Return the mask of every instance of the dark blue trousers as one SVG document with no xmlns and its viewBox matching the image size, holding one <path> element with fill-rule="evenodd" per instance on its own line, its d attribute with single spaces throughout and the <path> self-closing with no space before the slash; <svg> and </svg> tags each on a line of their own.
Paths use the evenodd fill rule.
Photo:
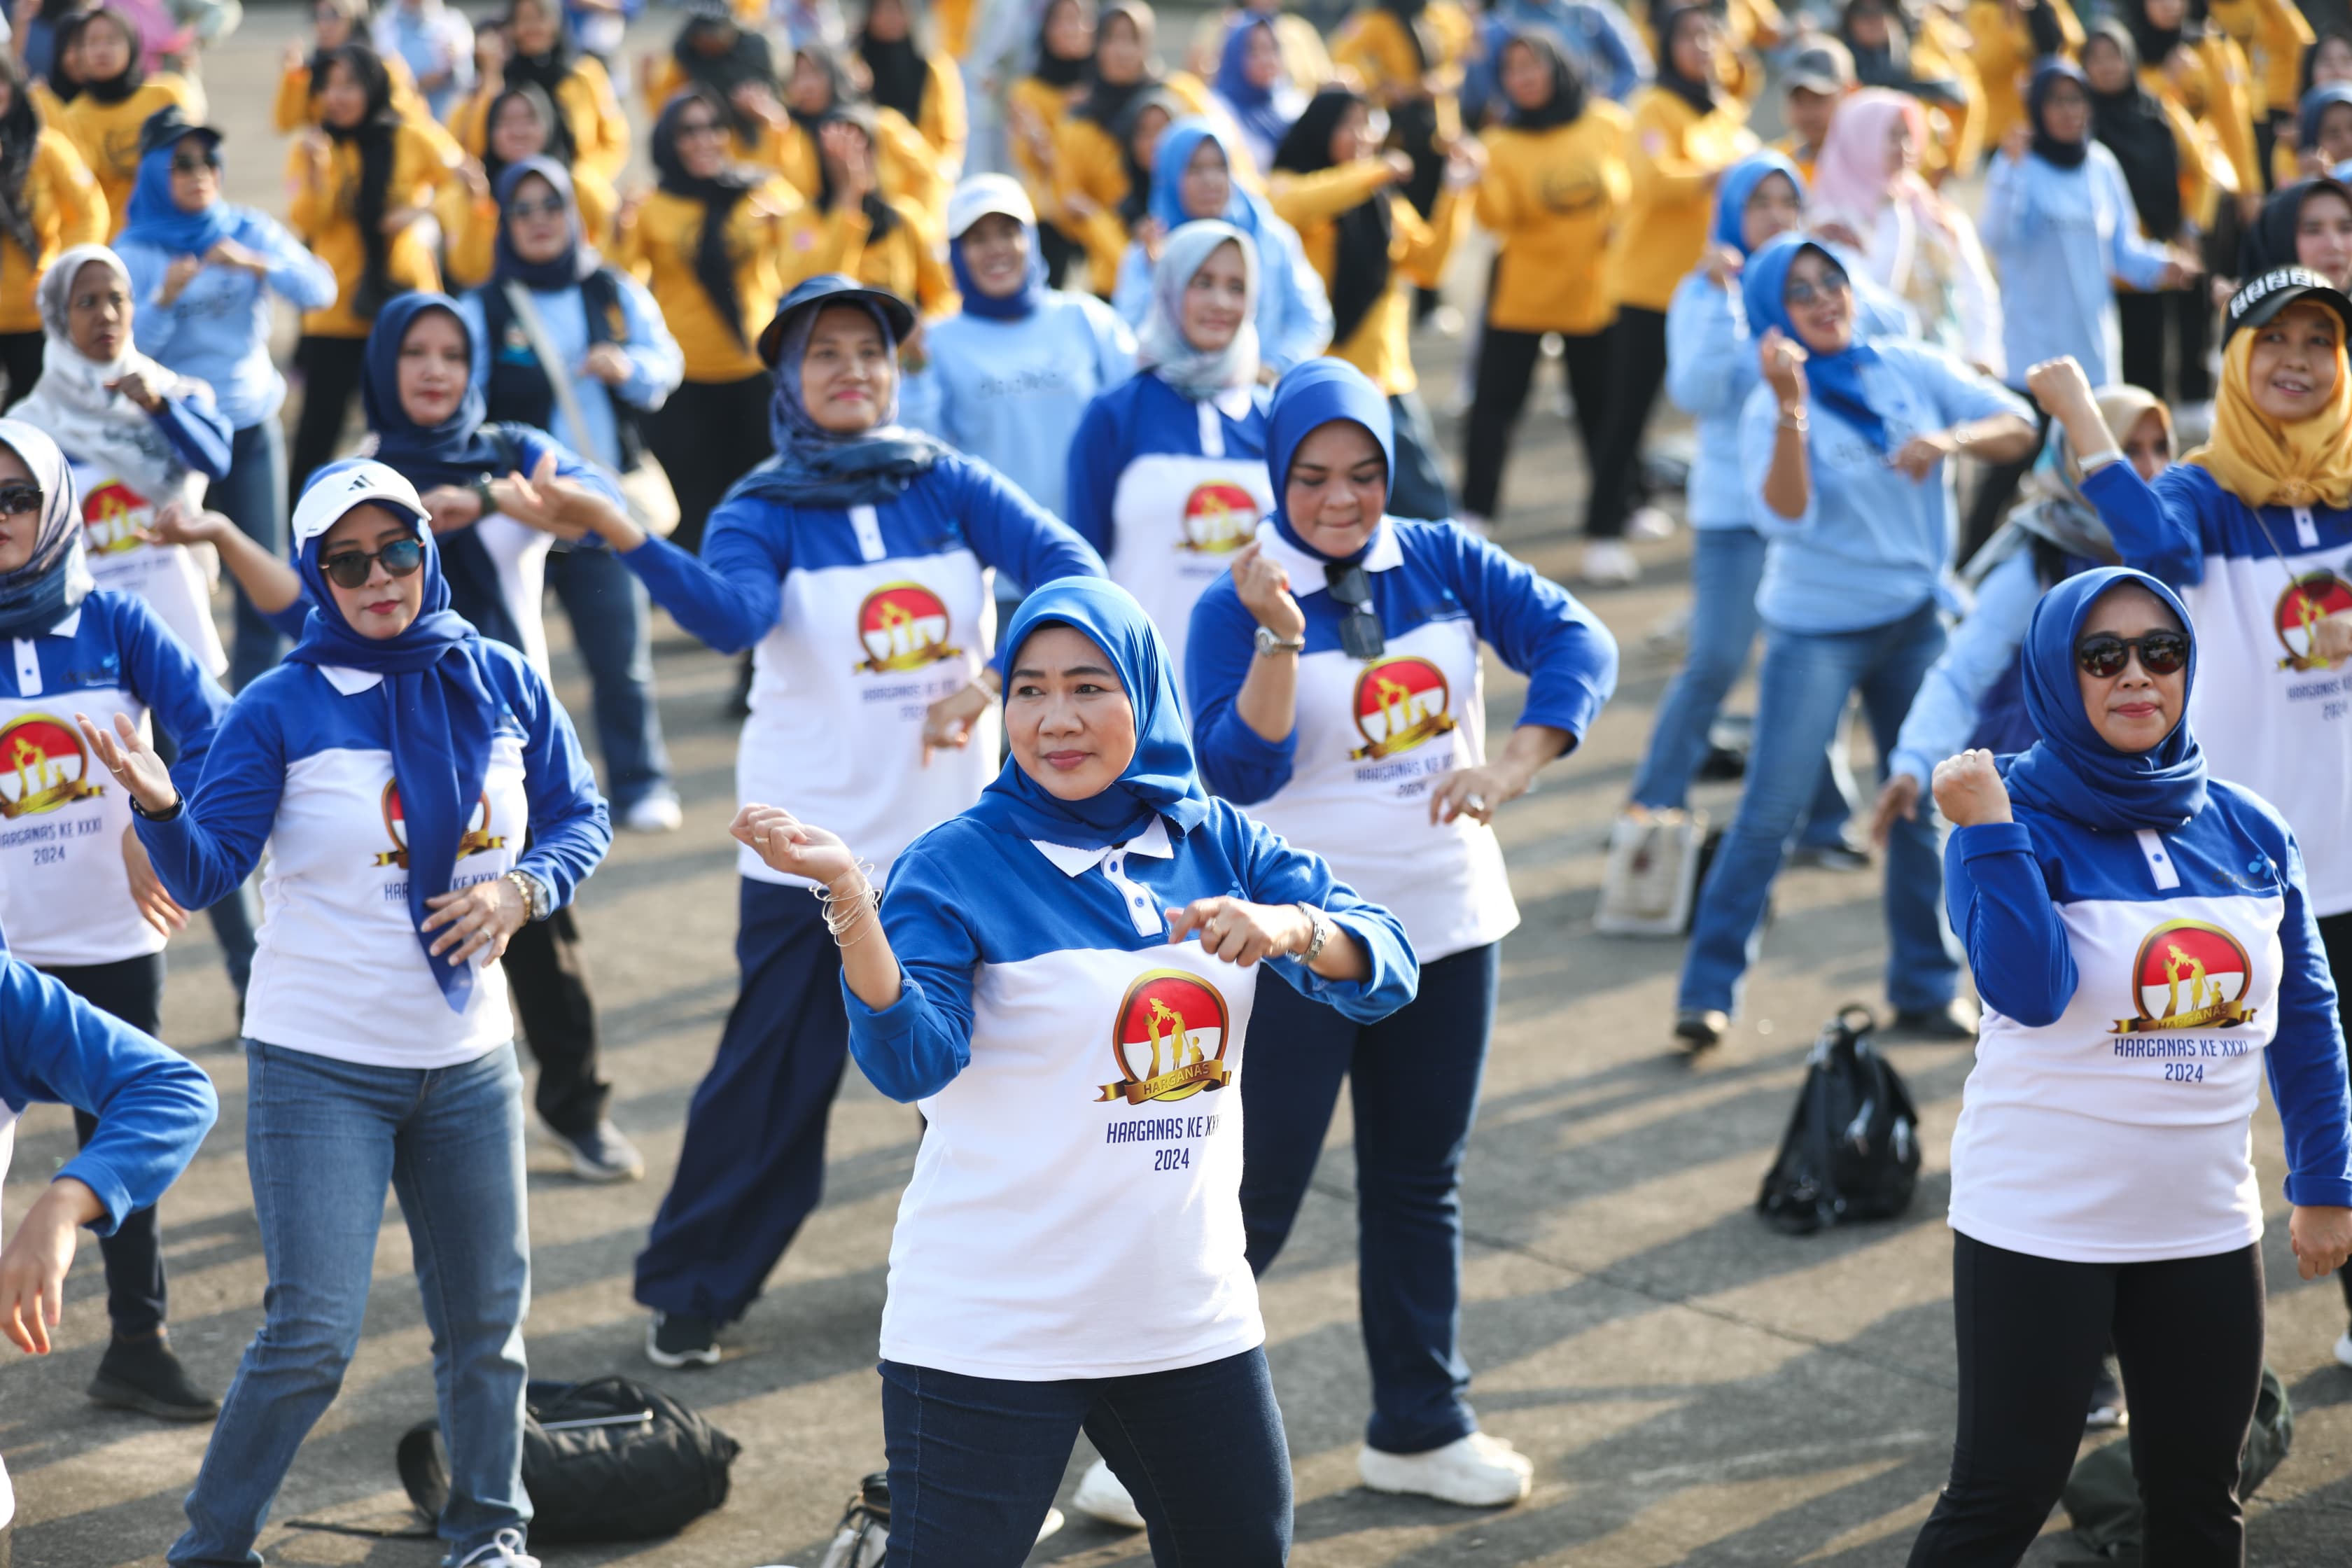
<svg viewBox="0 0 2352 1568">
<path fill-rule="evenodd" d="M 1096 1444 L 1146 1519 L 1153 1562 L 1160 1568 L 1276 1568 L 1286 1561 L 1292 1537 L 1292 1476 L 1284 1427 L 1262 1348 L 1200 1365 L 1149 1374 L 1086 1380 L 1024 1382 L 976 1377 L 886 1361 L 880 1364 L 891 1508 L 887 1568 L 1016 1568 L 1027 1560 L 1081 1430 Z"/>
<path fill-rule="evenodd" d="M 1242 1197 L 1250 1266 L 1262 1276 L 1287 1239 L 1323 1144 L 1342 1079 L 1349 1082 L 1355 1122 L 1361 1322 L 1375 1399 L 1366 1441 L 1384 1452 L 1410 1454 L 1439 1448 L 1477 1429 L 1465 1396 L 1471 1374 L 1457 1348 L 1462 1249 L 1459 1174 L 1474 1119 L 1491 1033 L 1498 978 L 1498 948 L 1491 943 L 1425 964 L 1415 1001 L 1378 1024 L 1361 1025 L 1277 982 L 1260 984 L 1250 1026 L 1251 1047 L 1243 1080 L 1245 1157 Z"/>
<path fill-rule="evenodd" d="M 676 1173 L 636 1264 L 635 1295 L 640 1303 L 664 1312 L 731 1321 L 741 1316 L 822 1194 L 826 1125 L 846 1058 L 847 1027 L 838 950 L 808 889 L 742 879 L 737 947 L 741 989 L 721 1036 L 714 1062 L 692 1099 Z"/>
<path fill-rule="evenodd" d="M 117 1334 L 130 1338 L 145 1338 L 163 1326 L 169 1301 L 156 1207 L 151 1205 L 127 1214 L 114 1233 L 99 1240 L 104 1266 L 110 1319 Z M 166 967 L 164 953 L 159 952 L 101 964 L 50 967 L 43 971 L 92 1006 L 149 1035 L 159 1035 Z M 79 1146 L 86 1146 L 100 1126 L 100 1117 L 78 1108 L 73 1111 Z"/>
</svg>

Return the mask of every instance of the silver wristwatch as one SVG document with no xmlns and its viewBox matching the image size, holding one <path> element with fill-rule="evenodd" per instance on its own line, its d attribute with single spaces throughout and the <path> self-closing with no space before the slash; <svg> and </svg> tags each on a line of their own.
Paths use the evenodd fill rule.
<svg viewBox="0 0 2352 1568">
<path fill-rule="evenodd" d="M 1307 948 L 1299 955 L 1303 963 L 1310 966 L 1319 956 L 1326 945 L 1333 929 L 1331 921 L 1322 910 L 1301 900 L 1296 905 L 1309 921 L 1312 933 Z"/>
<path fill-rule="evenodd" d="M 1286 639 L 1279 637 L 1269 628 L 1262 625 L 1255 629 L 1255 639 L 1256 652 L 1261 657 L 1269 657 L 1279 652 L 1302 653 L 1305 646 L 1303 633 L 1299 637 Z"/>
<path fill-rule="evenodd" d="M 512 869 L 505 874 L 505 879 L 515 885 L 525 900 L 527 919 L 531 921 L 544 921 L 551 912 L 551 895 L 545 883 L 533 874 L 519 869 Z"/>
</svg>

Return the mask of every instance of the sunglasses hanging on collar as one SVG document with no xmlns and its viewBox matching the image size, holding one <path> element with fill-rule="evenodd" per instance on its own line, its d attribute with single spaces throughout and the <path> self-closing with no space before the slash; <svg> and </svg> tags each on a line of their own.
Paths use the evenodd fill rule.
<svg viewBox="0 0 2352 1568">
<path fill-rule="evenodd" d="M 1381 657 L 1385 649 L 1384 630 L 1377 612 L 1373 609 L 1370 574 L 1360 563 L 1331 562 L 1325 564 L 1326 586 L 1333 600 L 1346 610 L 1339 627 L 1342 648 L 1352 659 L 1368 660 Z"/>
</svg>

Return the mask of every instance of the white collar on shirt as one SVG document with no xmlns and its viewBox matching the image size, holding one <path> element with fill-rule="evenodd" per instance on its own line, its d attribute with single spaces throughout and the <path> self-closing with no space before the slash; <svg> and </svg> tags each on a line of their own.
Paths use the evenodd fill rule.
<svg viewBox="0 0 2352 1568">
<path fill-rule="evenodd" d="M 78 605 L 43 635 L 69 638 L 78 635 L 79 618 L 82 608 Z"/>
<path fill-rule="evenodd" d="M 1245 417 L 1253 405 L 1255 390 L 1253 384 L 1222 388 L 1209 397 L 1208 402 L 1227 416 L 1238 422 Z"/>
<path fill-rule="evenodd" d="M 1261 521 L 1256 538 L 1265 557 L 1282 565 L 1291 577 L 1294 595 L 1327 592 L 1324 568 L 1331 563 L 1290 544 L 1272 521 Z M 1368 572 L 1381 572 L 1402 564 L 1402 548 L 1391 519 L 1384 517 L 1360 564 Z"/>
<path fill-rule="evenodd" d="M 379 673 L 346 667 L 320 666 L 320 672 L 341 695 L 351 696 L 381 685 L 384 678 Z"/>
<path fill-rule="evenodd" d="M 1092 868 L 1118 849 L 1159 858 L 1173 858 L 1173 849 L 1162 819 L 1155 816 L 1145 830 L 1122 846 L 1112 846 L 1098 849 L 1089 849 L 1032 839 L 1034 847 L 1066 875 L 1074 878 Z"/>
</svg>

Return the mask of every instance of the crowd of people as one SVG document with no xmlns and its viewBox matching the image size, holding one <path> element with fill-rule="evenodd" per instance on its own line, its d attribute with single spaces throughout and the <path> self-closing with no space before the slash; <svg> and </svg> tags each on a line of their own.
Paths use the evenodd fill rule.
<svg viewBox="0 0 2352 1568">
<path fill-rule="evenodd" d="M 608 1108 L 591 952 L 567 906 L 623 831 L 683 828 L 656 708 L 651 611 L 740 664 L 738 990 L 634 1278 L 654 1365 L 709 1367 L 821 1198 L 829 1112 L 847 1064 L 924 1118 L 878 1332 L 894 1563 L 1018 1564 L 1041 1532 L 1079 1433 L 1100 1450 L 1074 1500 L 1173 1564 L 1271 1565 L 1289 1553 L 1292 1478 L 1255 1281 L 1284 1248 L 1346 1083 L 1356 1160 L 1367 1488 L 1486 1508 L 1526 1498 L 1534 1465 L 1477 1420 L 1461 1347 L 1463 1176 L 1516 909 L 1494 816 L 1586 737 L 1617 683 L 1617 642 L 1583 602 L 1496 541 L 1537 370 L 1556 357 L 1584 464 L 1582 586 L 1634 582 L 1634 542 L 1694 532 L 1686 649 L 1612 835 L 1602 928 L 1687 936 L 1671 1037 L 1692 1054 L 1723 1044 L 1786 862 L 1883 876 L 1890 1031 L 1976 1047 L 1951 1163 L 1960 1411 L 1950 1480 L 1911 1552 L 1914 1565 L 2015 1563 L 2043 1525 L 2085 1426 L 2128 1420 L 2151 1542 L 2182 1563 L 2243 1561 L 2237 1462 L 2262 1376 L 2263 1209 L 2247 1133 L 2264 1069 L 2285 1128 L 2292 1251 L 2307 1279 L 2352 1258 L 2352 26 L 2276 1 L 1854 0 L 1817 15 L 1670 0 L 1380 0 L 1316 21 L 1257 0 L 1205 17 L 1171 66 L 1144 0 L 700 0 L 629 64 L 626 0 L 520 0 L 471 22 L 439 0 L 318 0 L 273 105 L 289 148 L 282 216 L 228 202 L 199 67 L 236 8 L 45 0 L 0 58 L 0 1160 L 27 1101 L 71 1105 L 81 1145 L 0 1253 L 0 1332 L 45 1353 L 79 1226 L 100 1233 L 111 1332 L 90 1397 L 164 1419 L 216 1422 L 170 1563 L 242 1565 L 357 1347 L 387 1186 L 411 1235 L 450 1463 L 438 1530 L 453 1568 L 527 1568 L 525 1074 L 538 1129 L 589 1182 L 647 1173 Z M 205 1076 L 162 1045 L 167 944 L 202 910 L 238 994 L 267 1320 L 218 1395 L 173 1353 L 158 1205 L 215 1114 Z M 1489 255 L 1444 452 L 1413 352 L 1452 331 L 1466 252 Z M 549 679 L 551 592 L 587 674 L 602 784 Z M 1691 786 L 1710 764 L 1742 779 L 1730 821 L 1707 836 Z M 1487 736 L 1486 659 L 1527 679 L 1509 735 Z M 1739 748 L 1717 722 L 1760 637 L 1756 714 Z M 1645 440 L 1662 395 L 1696 423 L 1688 463 Z M 1866 817 L 1845 739 L 1858 700 L 1880 767 Z M 1087 1211 L 1114 1184 L 1149 1210 L 1106 1237 Z M 1167 1485 L 1205 1449 L 1224 1456 L 1217 1489 Z M 290 367 L 271 348 L 279 304 L 300 319 Z"/>
</svg>

